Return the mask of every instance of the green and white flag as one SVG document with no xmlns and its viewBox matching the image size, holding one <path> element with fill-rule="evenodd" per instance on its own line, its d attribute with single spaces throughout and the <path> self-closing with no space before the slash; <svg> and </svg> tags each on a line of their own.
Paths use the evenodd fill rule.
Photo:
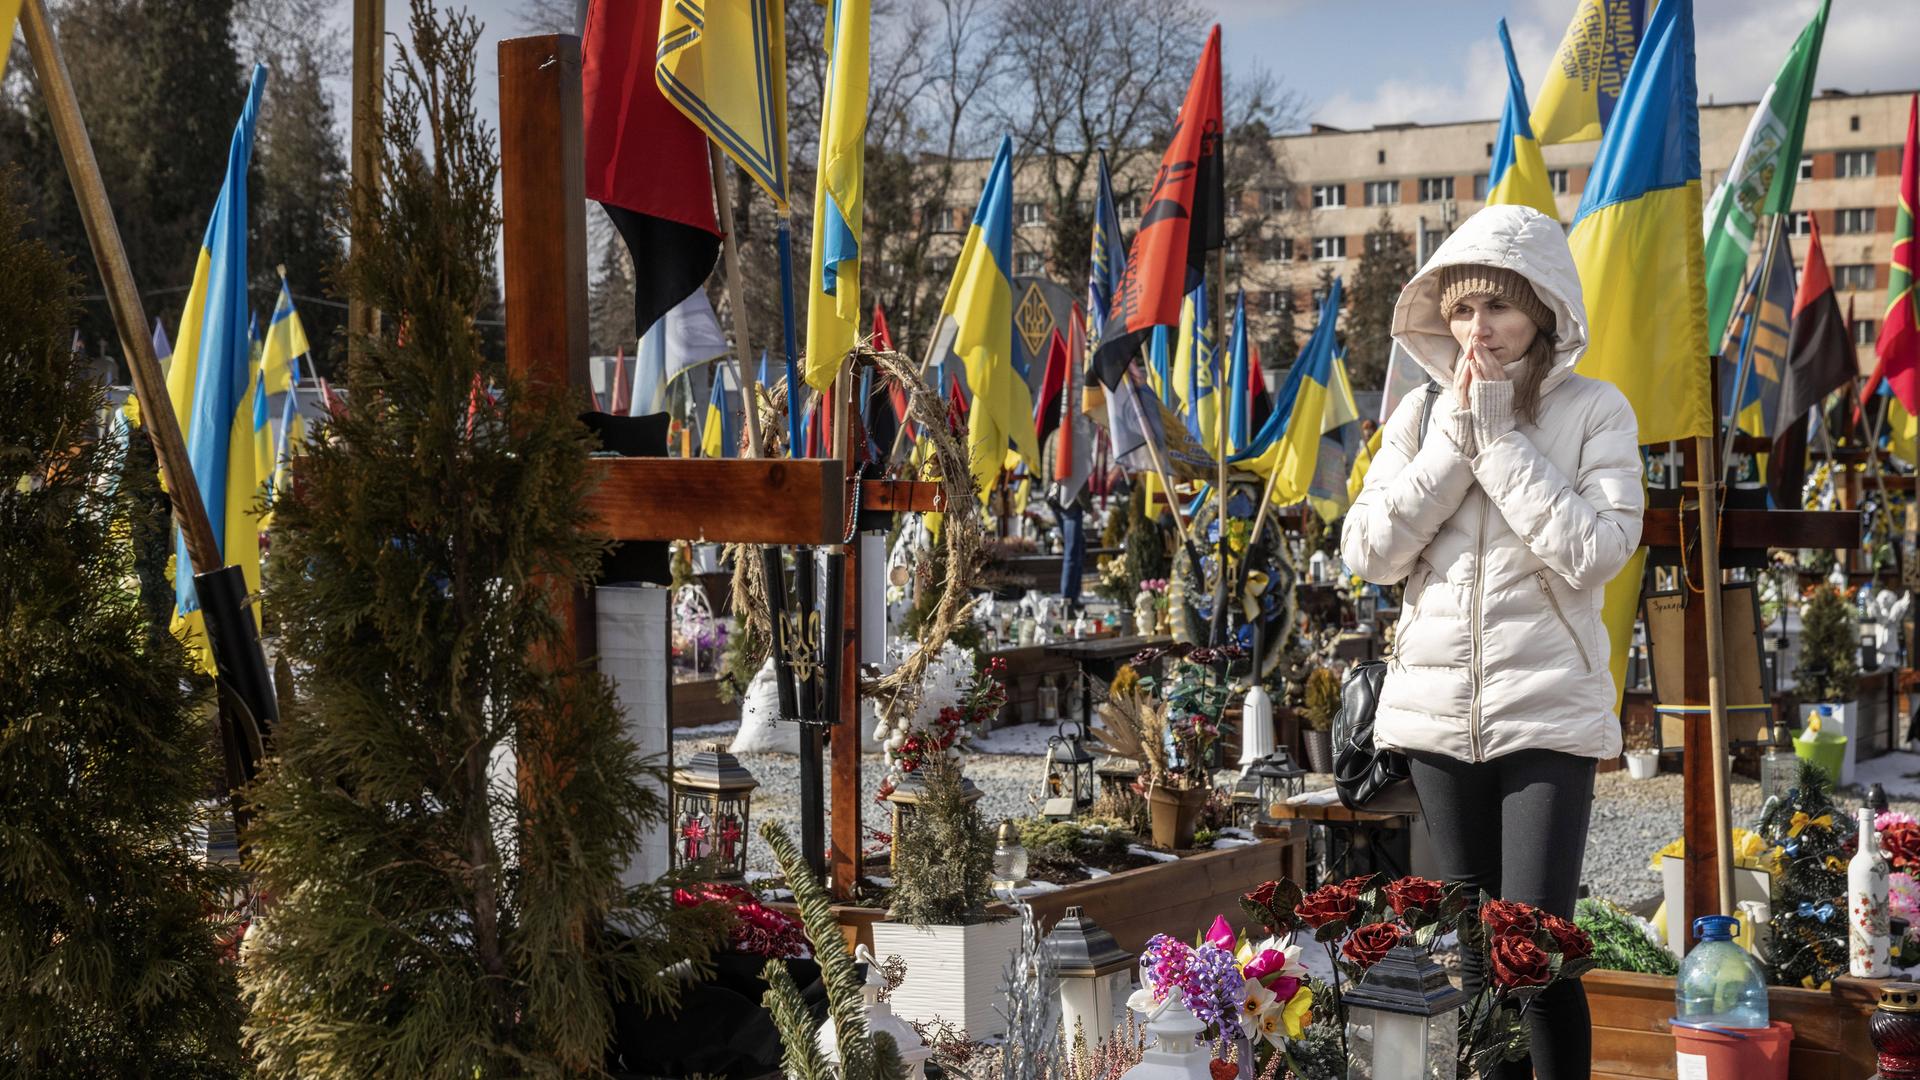
<svg viewBox="0 0 1920 1080">
<path fill-rule="evenodd" d="M 1708 338 L 1711 346 L 1721 345 L 1745 274 L 1747 259 L 1761 214 L 1788 212 L 1798 176 L 1804 127 L 1830 0 L 1823 0 L 1818 12 L 1797 39 L 1778 74 L 1761 99 L 1725 178 L 1704 211 Z"/>
</svg>

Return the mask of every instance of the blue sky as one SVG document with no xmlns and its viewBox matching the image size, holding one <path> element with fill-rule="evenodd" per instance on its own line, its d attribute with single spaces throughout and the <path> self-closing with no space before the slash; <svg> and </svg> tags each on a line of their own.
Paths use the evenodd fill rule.
<svg viewBox="0 0 1920 1080">
<path fill-rule="evenodd" d="M 1576 3 L 1570 0 L 1209 0 L 1222 23 L 1227 74 L 1249 63 L 1260 62 L 1308 101 L 1307 118 L 1347 128 L 1390 122 L 1430 122 L 1497 117 L 1505 83 L 1493 24 L 1503 15 L 1508 18 L 1517 55 L 1530 94 L 1538 87 Z M 1817 0 L 1695 0 L 1701 100 L 1746 101 L 1757 100 L 1792 40 L 1817 7 Z M 1836 0 L 1816 85 L 1858 91 L 1920 88 L 1920 0 Z M 484 113 L 490 120 L 498 105 L 492 48 L 499 38 L 520 33 L 526 0 L 471 0 L 469 7 L 487 25 L 479 76 Z M 406 1 L 388 0 L 389 28 L 404 32 Z M 343 30 L 351 9 L 350 0 L 336 0 Z"/>
</svg>

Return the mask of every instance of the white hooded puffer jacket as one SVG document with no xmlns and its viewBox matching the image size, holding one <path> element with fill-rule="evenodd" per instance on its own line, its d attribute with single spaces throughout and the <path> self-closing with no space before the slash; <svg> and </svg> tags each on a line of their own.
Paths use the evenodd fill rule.
<svg viewBox="0 0 1920 1080">
<path fill-rule="evenodd" d="M 1392 335 L 1441 387 L 1424 440 L 1417 431 L 1425 391 L 1410 393 L 1395 410 L 1361 492 L 1346 515 L 1341 550 L 1351 571 L 1376 584 L 1406 583 L 1403 607 L 1376 718 L 1376 745 L 1481 761 L 1524 749 L 1547 749 L 1604 759 L 1621 753 L 1607 632 L 1600 617 L 1603 589 L 1638 546 L 1644 500 L 1635 415 L 1615 386 L 1573 372 L 1589 340 L 1580 282 L 1560 225 L 1530 207 L 1496 206 L 1481 210 L 1446 240 L 1398 298 Z M 1504 267 L 1527 277 L 1556 316 L 1555 366 L 1544 381 L 1535 424 L 1516 420 L 1514 429 L 1467 458 L 1453 440 L 1451 374 L 1462 353 L 1439 307 L 1438 268 L 1461 263 Z"/>
</svg>

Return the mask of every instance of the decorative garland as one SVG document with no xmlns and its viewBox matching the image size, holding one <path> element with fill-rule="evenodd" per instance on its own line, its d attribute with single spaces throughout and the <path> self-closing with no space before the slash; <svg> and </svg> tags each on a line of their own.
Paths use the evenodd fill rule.
<svg viewBox="0 0 1920 1080">
<path fill-rule="evenodd" d="M 876 350 L 865 340 L 851 352 L 850 370 L 857 373 L 863 363 L 875 368 L 884 382 L 904 388 L 908 397 L 907 423 L 918 422 L 933 447 L 932 459 L 922 466 L 922 475 L 940 481 L 945 507 L 943 531 L 947 571 L 945 586 L 932 615 L 922 628 L 919 648 L 890 673 L 859 681 L 860 695 L 877 699 L 880 714 L 889 719 L 911 716 L 918 703 L 925 669 L 955 631 L 969 620 L 972 608 L 971 588 L 979 570 L 984 537 L 967 447 L 950 432 L 947 403 L 921 378 L 913 362 L 900 352 Z M 754 628 L 753 641 L 767 643 L 752 659 L 755 670 L 764 662 L 765 648 L 770 647 L 772 629 L 766 579 L 759 558 L 751 557 L 748 545 L 729 545 L 735 566 L 732 588 L 734 610 Z M 766 455 L 783 454 L 786 411 L 785 378 L 770 387 L 763 386 L 759 407 Z"/>
</svg>

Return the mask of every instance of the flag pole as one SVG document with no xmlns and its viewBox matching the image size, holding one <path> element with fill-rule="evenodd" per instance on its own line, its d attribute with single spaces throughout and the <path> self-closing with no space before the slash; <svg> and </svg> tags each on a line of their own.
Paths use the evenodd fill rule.
<svg viewBox="0 0 1920 1080">
<path fill-rule="evenodd" d="M 1130 363 L 1123 377 L 1127 390 L 1127 398 L 1133 406 L 1143 434 L 1151 465 L 1161 481 L 1178 530 L 1184 539 L 1187 534 L 1187 525 L 1179 504 L 1179 498 L 1151 435 L 1151 428 L 1140 405 L 1137 387 L 1132 380 L 1132 369 Z"/>
<path fill-rule="evenodd" d="M 1213 393 L 1216 399 L 1216 575 L 1217 579 L 1210 641 L 1215 646 L 1224 644 L 1230 625 L 1227 611 L 1228 589 L 1227 470 L 1227 438 L 1231 412 L 1231 388 L 1223 385 L 1221 359 L 1227 347 L 1225 320 L 1226 277 L 1225 246 L 1215 249 L 1216 291 L 1212 313 L 1214 324 Z"/>
<path fill-rule="evenodd" d="M 20 23 L 32 63 L 40 80 L 49 116 L 72 186 L 136 391 L 145 404 L 142 420 L 154 447 L 176 521 L 183 535 L 194 573 L 211 573 L 224 565 L 155 353 L 144 309 L 65 62 L 56 42 L 43 0 L 23 0 Z"/>
<path fill-rule="evenodd" d="M 782 305 L 787 391 L 788 457 L 799 458 L 799 430 L 798 355 L 794 293 L 791 232 L 791 212 L 790 208 L 781 218 L 777 226 L 776 236 Z"/>
<path fill-rule="evenodd" d="M 1748 317 L 1746 341 L 1743 345 L 1732 398 L 1733 406 L 1729 409 L 1717 460 L 1717 476 L 1723 476 L 1729 467 L 1734 441 L 1734 433 L 1741 410 L 1741 402 L 1752 371 L 1751 350 L 1755 335 L 1755 327 L 1765 303 L 1765 296 L 1775 259 L 1781 215 L 1775 212 L 1771 216 L 1760 273 L 1753 294 L 1753 307 Z"/>
<path fill-rule="evenodd" d="M 708 139 L 711 181 L 723 238 L 723 255 L 729 301 L 732 309 L 736 363 L 747 392 L 744 402 L 747 439 L 750 457 L 764 457 L 763 444 L 757 403 L 759 386 L 757 376 L 749 368 L 750 328 L 742 270 L 734 222 L 730 183 L 727 177 L 727 162 L 718 144 Z"/>
</svg>

